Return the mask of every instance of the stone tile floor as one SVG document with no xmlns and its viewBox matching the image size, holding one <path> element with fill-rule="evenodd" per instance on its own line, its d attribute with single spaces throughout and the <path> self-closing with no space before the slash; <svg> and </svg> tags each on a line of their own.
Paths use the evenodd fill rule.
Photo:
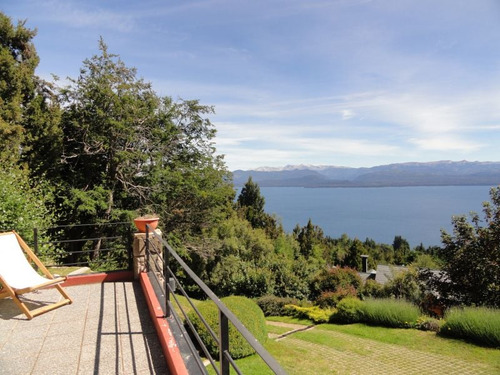
<svg viewBox="0 0 500 375">
<path fill-rule="evenodd" d="M 65 374 L 168 374 L 166 362 L 153 324 L 150 318 L 145 299 L 139 284 L 134 282 L 115 282 L 68 287 L 65 289 L 73 300 L 73 304 L 64 306 L 29 320 L 17 308 L 10 298 L 0 300 L 0 374 L 10 375 L 29 374 Z M 56 290 L 46 289 L 21 296 L 31 310 L 42 304 L 59 301 L 60 295 Z"/>
</svg>

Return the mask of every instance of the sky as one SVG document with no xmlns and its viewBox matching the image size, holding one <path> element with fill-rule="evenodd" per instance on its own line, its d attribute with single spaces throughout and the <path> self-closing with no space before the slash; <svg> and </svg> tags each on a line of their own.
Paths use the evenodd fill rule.
<svg viewBox="0 0 500 375">
<path fill-rule="evenodd" d="M 47 80 L 54 74 L 62 78 L 77 77 L 83 61 L 98 53 L 98 40 L 102 36 L 110 52 L 118 54 L 127 66 L 137 67 L 138 76 L 150 82 L 157 93 L 177 99 L 199 99 L 202 104 L 215 106 L 216 114 L 210 117 L 217 130 L 216 146 L 230 170 L 303 164 L 363 167 L 402 162 L 424 162 L 441 160 L 500 161 L 500 0 L 494 0 L 224 0 L 133 0 L 1 0 L 0 10 L 14 20 L 27 20 L 26 26 L 39 30 L 34 42 L 41 60 L 36 73 Z"/>
</svg>

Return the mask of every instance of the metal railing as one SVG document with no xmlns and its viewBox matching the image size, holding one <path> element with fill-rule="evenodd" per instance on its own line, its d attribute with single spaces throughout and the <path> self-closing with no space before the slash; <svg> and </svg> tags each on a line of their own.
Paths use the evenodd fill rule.
<svg viewBox="0 0 500 375">
<path fill-rule="evenodd" d="M 146 261 L 148 273 L 162 289 L 164 299 L 163 304 L 165 317 L 173 317 L 178 325 L 183 325 L 176 313 L 172 310 L 175 302 L 177 309 L 181 312 L 187 326 L 191 332 L 204 356 L 208 359 L 217 374 L 222 375 L 229 375 L 231 367 L 239 374 L 243 374 L 230 354 L 229 331 L 229 324 L 233 325 L 260 357 L 275 374 L 286 374 L 285 370 L 278 363 L 258 341 L 253 335 L 210 289 L 190 268 L 159 234 L 155 232 L 147 224 L 146 229 Z M 219 311 L 219 329 L 217 333 L 210 326 L 191 300 L 170 266 L 171 261 L 175 261 L 185 273 L 217 307 Z M 193 325 L 175 293 L 177 289 L 188 301 L 190 306 L 205 326 L 219 349 L 219 367 Z M 195 357 L 199 357 L 198 351 L 189 339 L 188 344 L 191 351 Z M 199 372 L 206 373 L 204 365 L 198 360 Z"/>
<path fill-rule="evenodd" d="M 133 268 L 132 247 L 133 230 L 131 222 L 110 222 L 108 223 L 78 224 L 62 225 L 46 228 L 42 231 L 37 228 L 33 228 L 33 248 L 36 254 L 46 256 L 46 267 L 70 266 L 88 267 L 95 271 L 129 270 Z"/>
</svg>

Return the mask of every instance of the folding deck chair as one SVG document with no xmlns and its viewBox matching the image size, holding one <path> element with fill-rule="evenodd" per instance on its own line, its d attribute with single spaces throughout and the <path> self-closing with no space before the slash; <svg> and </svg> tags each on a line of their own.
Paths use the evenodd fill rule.
<svg viewBox="0 0 500 375">
<path fill-rule="evenodd" d="M 67 277 L 62 277 L 54 278 L 25 242 L 14 230 L 10 232 L 0 233 L 0 284 L 4 287 L 0 289 L 0 298 L 11 297 L 15 303 L 26 316 L 29 319 L 67 304 L 73 303 L 71 299 L 59 284 L 65 281 Z M 54 286 L 60 293 L 65 298 L 58 302 L 31 310 L 18 298 L 19 295 L 50 286 Z M 32 267 L 30 262 L 34 262 L 38 268 L 46 277 L 40 276 L 36 270 Z"/>
</svg>

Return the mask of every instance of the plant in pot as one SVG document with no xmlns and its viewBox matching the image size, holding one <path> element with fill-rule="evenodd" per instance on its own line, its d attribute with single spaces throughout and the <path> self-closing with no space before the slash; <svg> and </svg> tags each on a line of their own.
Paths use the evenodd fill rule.
<svg viewBox="0 0 500 375">
<path fill-rule="evenodd" d="M 134 224 L 138 230 L 139 232 L 144 233 L 146 232 L 146 225 L 149 225 L 152 230 L 156 229 L 159 219 L 158 215 L 154 214 L 146 214 L 148 215 L 143 215 L 138 217 L 134 219 Z"/>
</svg>

